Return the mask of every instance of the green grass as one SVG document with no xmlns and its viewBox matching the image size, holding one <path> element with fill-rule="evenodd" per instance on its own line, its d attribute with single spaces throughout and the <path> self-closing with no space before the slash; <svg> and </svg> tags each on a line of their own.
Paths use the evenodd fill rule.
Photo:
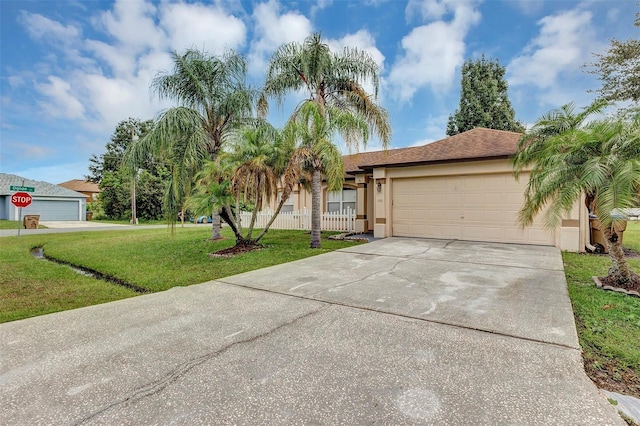
<svg viewBox="0 0 640 426">
<path fill-rule="evenodd" d="M 308 248 L 310 235 L 302 231 L 287 231 L 271 230 L 263 240 L 266 249 L 245 253 L 232 258 L 210 258 L 208 253 L 232 246 L 234 241 L 227 229 L 223 230 L 224 240 L 213 242 L 209 240 L 210 227 L 176 227 L 173 235 L 166 229 L 140 229 L 133 231 L 107 231 L 3 237 L 0 241 L 0 323 L 129 297 L 138 294 L 123 287 L 80 275 L 64 266 L 34 258 L 30 253 L 32 247 L 43 247 L 47 256 L 101 272 L 154 292 L 177 286 L 185 286 L 328 252 L 355 244 L 351 242 L 324 240 L 322 249 L 314 250 Z"/>
<path fill-rule="evenodd" d="M 18 221 L 0 220 L 0 230 L 13 229 L 17 231 L 18 227 Z M 40 224 L 39 225 L 39 229 L 45 229 L 46 227 Z M 21 229 L 25 229 L 22 227 L 21 225 Z"/>
<path fill-rule="evenodd" d="M 101 219 L 97 219 L 94 217 L 90 222 L 104 223 L 115 224 L 123 224 L 128 225 L 132 222 L 130 220 L 121 220 Z M 168 223 L 164 220 L 152 220 L 138 219 L 138 225 L 165 225 Z"/>
<path fill-rule="evenodd" d="M 591 276 L 605 276 L 612 262 L 608 256 L 570 253 L 564 252 L 563 257 L 568 287 L 573 306 L 579 338 L 583 353 L 587 373 L 600 387 L 640 397 L 640 299 L 596 288 L 592 280 Z M 640 223 L 630 222 L 623 238 L 625 247 L 640 251 Z M 633 271 L 640 272 L 640 259 L 629 258 L 628 262 Z"/>
</svg>

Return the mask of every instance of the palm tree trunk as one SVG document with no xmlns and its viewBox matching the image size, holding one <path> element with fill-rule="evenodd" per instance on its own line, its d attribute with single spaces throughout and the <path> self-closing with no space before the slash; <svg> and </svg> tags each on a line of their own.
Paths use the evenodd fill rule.
<svg viewBox="0 0 640 426">
<path fill-rule="evenodd" d="M 314 168 L 312 180 L 312 220 L 311 239 L 310 248 L 321 248 L 321 171 Z"/>
<path fill-rule="evenodd" d="M 214 240 L 222 239 L 221 232 L 221 224 L 219 211 L 215 207 L 212 212 L 212 235 L 211 239 Z"/>
<path fill-rule="evenodd" d="M 237 241 L 243 240 L 242 233 L 242 229 L 237 227 L 239 226 L 236 216 L 233 215 L 233 213 L 228 205 L 225 205 L 222 210 L 220 216 L 228 224 L 235 236 Z"/>
<path fill-rule="evenodd" d="M 609 254 L 612 260 L 612 265 L 608 272 L 609 276 L 613 277 L 618 285 L 625 288 L 629 286 L 631 282 L 631 272 L 628 266 L 620 239 L 612 225 L 610 226 L 603 227 L 602 231 L 607 243 Z"/>
<path fill-rule="evenodd" d="M 290 185 L 287 185 L 283 190 L 279 203 L 274 213 L 262 231 L 254 241 L 257 243 L 261 240 L 268 231 L 280 212 L 284 204 L 291 194 L 292 188 Z"/>
</svg>

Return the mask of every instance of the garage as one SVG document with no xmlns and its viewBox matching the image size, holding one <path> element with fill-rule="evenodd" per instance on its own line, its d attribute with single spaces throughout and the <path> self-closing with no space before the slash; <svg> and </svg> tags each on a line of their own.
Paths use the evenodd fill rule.
<svg viewBox="0 0 640 426">
<path fill-rule="evenodd" d="M 518 183 L 511 173 L 497 173 L 455 176 L 437 176 L 393 179 L 391 184 L 392 188 L 392 236 L 452 239 L 544 245 L 554 245 L 555 237 L 553 233 L 544 229 L 539 218 L 534 224 L 523 229 L 517 222 L 517 214 L 522 205 L 525 186 L 528 177 L 523 175 Z"/>
<path fill-rule="evenodd" d="M 43 181 L 37 181 L 11 174 L 0 173 L 0 219 L 9 220 L 16 220 L 27 215 L 38 215 L 40 221 L 78 221 L 85 220 L 86 210 L 86 196 L 81 193 Z M 33 200 L 30 205 L 21 209 L 12 205 L 10 198 L 15 191 L 10 188 L 13 187 L 32 187 L 30 194 Z"/>
<path fill-rule="evenodd" d="M 40 220 L 57 221 L 76 221 L 81 219 L 81 202 L 78 200 L 56 199 L 35 199 L 35 197 L 31 205 L 23 209 L 23 215 L 40 215 Z"/>
<path fill-rule="evenodd" d="M 357 164 L 358 170 L 352 172 L 358 185 L 358 196 L 356 228 L 367 230 L 372 226 L 375 238 L 398 237 L 410 237 L 554 246 L 567 251 L 583 251 L 588 237 L 588 213 L 583 202 L 577 201 L 571 211 L 565 213 L 553 230 L 543 227 L 544 211 L 537 216 L 534 223 L 523 228 L 518 221 L 518 214 L 524 203 L 524 195 L 529 178 L 528 170 L 523 170 L 517 181 L 514 176 L 512 160 L 522 135 L 518 133 L 484 128 L 476 128 L 465 132 L 423 145 L 397 149 L 366 156 Z"/>
</svg>

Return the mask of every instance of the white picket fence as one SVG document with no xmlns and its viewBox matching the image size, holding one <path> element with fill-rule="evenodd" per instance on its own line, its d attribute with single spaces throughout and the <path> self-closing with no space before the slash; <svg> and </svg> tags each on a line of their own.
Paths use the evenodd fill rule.
<svg viewBox="0 0 640 426">
<path fill-rule="evenodd" d="M 304 230 L 311 230 L 311 211 L 305 208 L 301 210 L 289 212 L 280 212 L 270 228 L 275 229 Z M 322 214 L 321 225 L 322 230 L 354 232 L 356 215 L 354 209 L 348 208 L 340 212 L 326 212 Z M 258 213 L 254 227 L 257 228 L 264 228 L 273 215 L 273 210 L 268 209 Z M 241 212 L 241 222 L 243 227 L 248 227 L 251 220 L 252 212 Z"/>
</svg>

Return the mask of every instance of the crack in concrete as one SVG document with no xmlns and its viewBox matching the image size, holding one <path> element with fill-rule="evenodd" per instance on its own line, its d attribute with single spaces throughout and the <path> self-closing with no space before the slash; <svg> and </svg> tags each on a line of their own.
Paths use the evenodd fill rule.
<svg viewBox="0 0 640 426">
<path fill-rule="evenodd" d="M 374 272 L 364 276 L 361 278 L 334 286 L 327 289 L 318 290 L 317 292 L 311 293 L 308 295 L 311 297 L 323 292 L 336 291 L 347 287 L 354 284 L 362 282 L 367 279 L 371 277 L 378 276 L 385 274 L 391 274 L 396 267 L 400 264 L 412 260 L 409 258 L 405 258 L 407 259 L 398 260 L 392 267 L 390 271 L 386 271 L 380 272 L 381 271 Z"/>
<path fill-rule="evenodd" d="M 558 272 L 564 272 L 563 269 L 548 268 L 536 266 L 535 267 L 529 266 L 511 265 L 507 265 L 500 263 L 494 263 L 477 261 L 463 260 L 438 259 L 430 258 L 424 258 L 416 257 L 427 253 L 432 248 L 428 248 L 423 252 L 410 255 L 398 255 L 374 253 L 369 253 L 349 251 L 344 252 L 348 253 L 367 256 L 386 257 L 421 260 L 427 260 L 435 262 L 460 263 L 474 265 L 495 266 L 505 268 L 529 269 Z"/>
<path fill-rule="evenodd" d="M 547 345 L 573 350 L 581 352 L 581 348 L 562 343 L 553 342 L 534 338 L 527 337 L 476 327 L 433 319 L 429 319 L 412 315 L 404 314 L 378 308 L 374 308 L 360 305 L 360 306 L 337 301 L 313 297 L 316 293 L 310 296 L 298 295 L 274 290 L 255 287 L 248 285 L 229 282 L 219 280 L 215 280 L 216 283 L 228 285 L 241 288 L 286 296 L 299 299 L 317 302 L 375 313 L 385 314 L 401 318 L 442 325 L 457 328 L 480 332 L 498 336 L 506 337 Z"/>
<path fill-rule="evenodd" d="M 71 424 L 78 425 L 85 423 L 106 412 L 118 406 L 137 402 L 143 399 L 161 392 L 171 384 L 187 374 L 196 367 L 208 361 L 217 357 L 232 348 L 238 345 L 253 342 L 278 331 L 299 321 L 316 314 L 322 310 L 327 308 L 329 305 L 320 301 L 315 302 L 324 304 L 323 306 L 299 316 L 272 329 L 249 338 L 231 343 L 213 352 L 207 353 L 180 364 L 158 379 L 136 389 L 126 396 L 108 405 Z"/>
</svg>

